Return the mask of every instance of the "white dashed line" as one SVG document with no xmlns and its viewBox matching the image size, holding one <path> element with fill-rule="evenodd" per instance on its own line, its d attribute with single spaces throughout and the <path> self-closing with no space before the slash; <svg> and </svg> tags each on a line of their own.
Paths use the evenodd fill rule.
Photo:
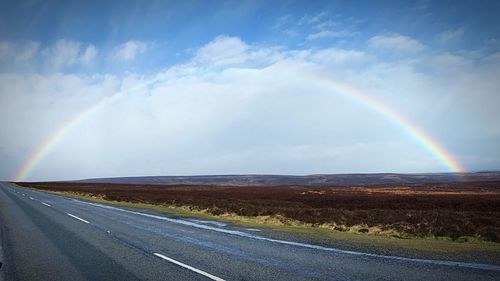
<svg viewBox="0 0 500 281">
<path fill-rule="evenodd" d="M 48 207 L 51 207 L 51 205 L 47 203 L 43 202 L 40 203 Z"/>
<path fill-rule="evenodd" d="M 78 217 L 69 213 L 67 213 L 67 215 L 72 217 L 85 223 L 89 224 L 89 223 L 88 221 Z"/>
<path fill-rule="evenodd" d="M 154 255 L 160 258 L 180 266 L 185 268 L 202 275 L 213 280 L 221 281 L 225 281 L 224 279 L 217 277 L 206 272 L 195 268 L 186 264 L 180 262 L 176 260 L 170 258 L 158 253 L 154 253 Z"/>
<path fill-rule="evenodd" d="M 30 200 L 34 200 L 34 198 L 33 197 L 29 197 Z"/>
</svg>

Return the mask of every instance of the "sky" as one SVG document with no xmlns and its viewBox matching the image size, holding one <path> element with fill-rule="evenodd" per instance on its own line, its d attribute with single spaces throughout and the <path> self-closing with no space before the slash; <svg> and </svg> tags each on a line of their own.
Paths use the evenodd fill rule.
<svg viewBox="0 0 500 281">
<path fill-rule="evenodd" d="M 0 180 L 56 180 L 124 176 L 225 174 L 294 174 L 399 172 L 407 173 L 500 170 L 500 1 L 113 1 L 1 1 L 0 7 Z"/>
</svg>

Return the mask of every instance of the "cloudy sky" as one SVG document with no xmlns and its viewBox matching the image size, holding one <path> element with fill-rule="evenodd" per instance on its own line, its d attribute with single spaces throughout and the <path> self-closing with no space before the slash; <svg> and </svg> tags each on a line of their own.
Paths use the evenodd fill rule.
<svg viewBox="0 0 500 281">
<path fill-rule="evenodd" d="M 142 175 L 351 173 L 356 172 L 448 172 L 448 164 L 392 116 L 398 115 L 418 130 L 467 171 L 500 170 L 500 1 L 285 1 L 216 1 L 28 1 L 0 1 L 0 179 L 50 180 Z"/>
</svg>

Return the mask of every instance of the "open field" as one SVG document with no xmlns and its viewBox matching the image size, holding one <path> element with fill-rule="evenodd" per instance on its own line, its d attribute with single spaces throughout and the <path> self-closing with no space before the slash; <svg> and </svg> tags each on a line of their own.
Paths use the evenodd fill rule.
<svg viewBox="0 0 500 281">
<path fill-rule="evenodd" d="M 94 183 L 42 183 L 17 183 L 22 186 L 52 191 L 79 193 L 111 201 L 145 203 L 159 205 L 181 207 L 223 217 L 235 216 L 252 218 L 252 221 L 267 224 L 296 225 L 300 224 L 322 228 L 330 228 L 338 231 L 387 235 L 403 238 L 408 237 L 445 237 L 460 241 L 472 239 L 500 242 L 500 182 L 494 181 L 487 182 L 394 184 L 321 187 L 286 186 L 226 186 L 160 185 Z"/>
<path fill-rule="evenodd" d="M 466 243 L 454 242 L 448 239 L 399 239 L 376 235 L 355 234 L 316 227 L 292 226 L 251 228 L 245 225 L 218 222 L 193 217 L 192 213 L 213 217 L 207 213 L 186 211 L 187 217 L 182 217 L 182 207 L 110 201 L 69 192 L 44 192 L 31 188 L 23 188 L 7 183 L 0 183 L 0 203 L 2 226 L 7 230 L 7 261 L 1 270 L 8 269 L 7 278 L 15 280 L 110 280 L 194 280 L 201 271 L 226 280 L 333 280 L 340 276 L 354 276 L 360 280 L 443 280 L 442 276 L 455 280 L 495 280 L 500 270 L 500 243 L 473 240 Z M 313 237 L 294 232 L 299 229 L 315 231 L 323 237 Z M 179 215 L 163 214 L 165 209 L 179 210 Z M 93 204 L 88 201 L 100 202 L 106 204 Z M 356 236 L 360 240 L 350 240 Z M 424 247 L 413 247 L 417 244 Z"/>
</svg>

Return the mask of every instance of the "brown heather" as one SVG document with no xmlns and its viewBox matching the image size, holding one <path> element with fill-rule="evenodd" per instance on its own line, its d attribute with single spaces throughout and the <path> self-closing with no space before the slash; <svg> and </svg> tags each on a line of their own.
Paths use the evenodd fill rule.
<svg viewBox="0 0 500 281">
<path fill-rule="evenodd" d="M 360 233 L 375 232 L 399 233 L 403 235 L 429 237 L 427 236 L 446 237 L 454 239 L 462 239 L 467 236 L 489 241 L 500 242 L 500 181 L 480 182 L 424 184 L 369 185 L 323 187 L 283 186 L 209 186 L 120 184 L 43 182 L 35 183 L 17 183 L 22 186 L 52 191 L 65 191 L 83 193 L 113 201 L 149 203 L 176 206 L 186 206 L 198 210 L 205 210 L 214 215 L 233 214 L 241 216 L 265 216 L 289 219 L 320 227 L 328 226 L 341 231 L 350 231 L 354 229 Z"/>
</svg>

